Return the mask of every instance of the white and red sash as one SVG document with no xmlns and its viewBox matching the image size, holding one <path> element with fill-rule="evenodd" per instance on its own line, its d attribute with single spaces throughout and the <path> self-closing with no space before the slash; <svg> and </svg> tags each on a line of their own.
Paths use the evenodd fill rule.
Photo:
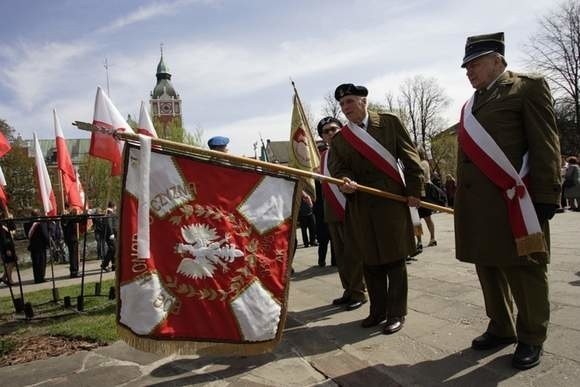
<svg viewBox="0 0 580 387">
<path fill-rule="evenodd" d="M 330 184 L 324 181 L 321 182 L 321 183 L 324 196 L 327 201 L 336 214 L 340 221 L 344 221 L 345 215 L 346 199 L 343 193 L 339 190 L 338 186 L 334 184 Z M 329 151 L 326 151 L 321 155 L 322 159 L 321 171 L 323 175 L 327 176 L 332 177 L 328 169 L 328 159 Z"/>
<path fill-rule="evenodd" d="M 375 167 L 397 182 L 404 188 L 405 184 L 403 175 L 396 158 L 381 144 L 365 130 L 355 124 L 348 122 L 341 130 L 343 136 L 352 147 L 362 155 L 366 157 Z M 412 221 L 415 228 L 415 234 L 420 235 L 417 227 L 420 227 L 420 219 L 416 207 L 409 207 Z"/>
<path fill-rule="evenodd" d="M 376 167 L 404 187 L 404 183 L 399 172 L 396 158 L 374 138 L 366 131 L 357 125 L 349 122 L 341 129 L 343 136 L 353 147 L 357 151 L 364 156 Z"/>
<path fill-rule="evenodd" d="M 462 150 L 477 167 L 484 174 L 501 190 L 507 206 L 509 220 L 519 256 L 523 256 L 535 252 L 546 252 L 546 247 L 544 237 L 532 201 L 525 183 L 529 171 L 528 154 L 524 155 L 521 169 L 519 174 L 502 150 L 472 114 L 474 95 L 462 108 L 458 137 L 459 143 Z"/>
</svg>

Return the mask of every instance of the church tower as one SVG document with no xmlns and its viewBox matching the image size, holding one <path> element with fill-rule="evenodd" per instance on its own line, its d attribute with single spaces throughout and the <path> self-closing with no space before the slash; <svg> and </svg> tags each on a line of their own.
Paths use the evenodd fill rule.
<svg viewBox="0 0 580 387">
<path fill-rule="evenodd" d="M 155 87 L 151 94 L 150 104 L 151 106 L 152 120 L 160 138 L 171 138 L 171 133 L 172 128 L 181 128 L 182 124 L 181 105 L 181 100 L 179 94 L 177 94 L 171 82 L 171 75 L 167 66 L 165 65 L 163 55 L 163 49 L 161 46 L 161 57 L 158 65 L 156 74 L 157 82 Z"/>
</svg>

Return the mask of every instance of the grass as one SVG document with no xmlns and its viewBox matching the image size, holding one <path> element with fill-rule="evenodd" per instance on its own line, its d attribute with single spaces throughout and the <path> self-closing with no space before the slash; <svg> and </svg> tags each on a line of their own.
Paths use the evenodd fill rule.
<svg viewBox="0 0 580 387">
<path fill-rule="evenodd" d="M 0 298 L 0 330 L 3 334 L 32 336 L 49 335 L 61 336 L 102 343 L 110 343 L 118 340 L 115 318 L 116 300 L 109 300 L 107 296 L 109 288 L 114 285 L 114 280 L 109 280 L 102 283 L 102 297 L 91 296 L 94 292 L 94 284 L 85 284 L 84 312 L 76 312 L 76 303 L 77 297 L 80 293 L 80 284 L 58 289 L 60 301 L 57 305 L 52 302 L 52 289 L 47 289 L 25 294 L 25 302 L 30 302 L 33 306 L 35 317 L 31 320 L 12 319 L 13 305 L 10 297 Z M 0 355 L 11 347 L 10 337 L 3 337 L 0 341 Z M 70 296 L 72 305 L 71 309 L 64 309 L 62 301 L 65 296 Z"/>
</svg>

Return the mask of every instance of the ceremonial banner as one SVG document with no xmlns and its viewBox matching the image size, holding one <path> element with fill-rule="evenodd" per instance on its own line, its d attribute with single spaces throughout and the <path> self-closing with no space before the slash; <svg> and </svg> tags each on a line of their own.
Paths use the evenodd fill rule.
<svg viewBox="0 0 580 387">
<path fill-rule="evenodd" d="M 43 205 L 43 211 L 46 216 L 57 216 L 57 207 L 54 193 L 48 172 L 36 133 L 34 133 L 33 138 L 35 149 L 35 159 L 37 182 L 41 201 Z"/>
<path fill-rule="evenodd" d="M 240 355 L 261 353 L 272 350 L 281 338 L 285 322 L 295 223 L 300 187 L 295 178 L 269 174 L 263 171 L 183 155 L 151 146 L 149 138 L 141 137 L 141 151 L 136 145 L 128 144 L 121 212 L 120 251 L 118 270 L 118 292 L 120 299 L 117 316 L 119 335 L 137 349 L 160 353 L 202 353 Z M 144 223 L 144 210 L 149 214 Z"/>
<path fill-rule="evenodd" d="M 97 127 L 109 130 L 127 131 L 133 133 L 131 128 L 103 90 L 98 86 L 96 96 L 94 109 L 93 124 Z M 123 142 L 117 141 L 112 135 L 96 131 L 92 131 L 89 153 L 92 156 L 108 160 L 112 162 L 111 176 L 117 176 L 121 174 L 121 164 L 122 158 Z"/>
<path fill-rule="evenodd" d="M 288 166 L 295 168 L 312 172 L 316 170 L 320 167 L 320 156 L 314 139 L 311 132 L 305 124 L 305 119 L 301 113 L 300 102 L 297 94 L 294 94 L 291 124 L 289 159 Z M 311 197 L 315 198 L 316 194 L 313 178 L 306 179 L 308 186 L 308 192 Z"/>
<path fill-rule="evenodd" d="M 0 134 L 0 157 L 4 156 L 7 153 L 11 150 L 11 148 L 10 144 L 5 136 L 1 131 Z"/>
<path fill-rule="evenodd" d="M 140 113 L 137 131 L 137 133 L 156 138 L 158 137 L 148 112 L 143 101 L 141 101 Z"/>
<path fill-rule="evenodd" d="M 54 123 L 57 154 L 57 164 L 60 171 L 61 172 L 63 187 L 67 203 L 72 207 L 83 209 L 83 201 L 79 189 L 80 181 L 77 181 L 77 174 L 75 169 L 74 169 L 58 117 L 55 109 L 53 109 L 53 117 Z"/>
</svg>

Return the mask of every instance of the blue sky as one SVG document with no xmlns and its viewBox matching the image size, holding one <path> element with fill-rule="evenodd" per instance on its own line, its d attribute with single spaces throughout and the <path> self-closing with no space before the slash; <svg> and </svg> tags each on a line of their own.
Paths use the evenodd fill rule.
<svg viewBox="0 0 580 387">
<path fill-rule="evenodd" d="M 260 0 L 180 0 L 174 1 L 94 0 L 12 1 L 2 0 L 2 7 L 6 12 L 0 27 L 0 118 L 6 119 L 24 138 L 30 138 L 35 130 L 41 139 L 54 137 L 50 111 L 57 108 L 66 138 L 87 137 L 70 124 L 74 120 L 91 121 L 97 84 L 106 87 L 104 58 L 110 62 L 110 96 L 122 114 L 137 117 L 141 100 L 147 101 L 155 83 L 155 71 L 159 59 L 160 43 L 164 43 L 164 56 L 171 73 L 174 86 L 182 98 L 184 126 L 191 131 L 201 127 L 205 140 L 214 135 L 225 135 L 231 138 L 230 150 L 236 154 L 253 155 L 253 143 L 260 139 L 287 140 L 289 136 L 292 94 L 289 78 L 294 78 L 302 99 L 318 120 L 324 97 L 340 83 L 349 82 L 366 85 L 372 101 L 383 102 L 387 90 L 397 94 L 402 80 L 418 75 L 436 78 L 452 102 L 444 115 L 450 125 L 454 123 L 462 104 L 472 92 L 460 65 L 466 36 L 499 31 L 506 32 L 506 56 L 510 69 L 523 70 L 523 45 L 537 28 L 537 19 L 555 6 L 554 0 L 489 0 L 481 2 L 451 0 L 365 1 L 319 0 L 274 1 Z"/>
</svg>

